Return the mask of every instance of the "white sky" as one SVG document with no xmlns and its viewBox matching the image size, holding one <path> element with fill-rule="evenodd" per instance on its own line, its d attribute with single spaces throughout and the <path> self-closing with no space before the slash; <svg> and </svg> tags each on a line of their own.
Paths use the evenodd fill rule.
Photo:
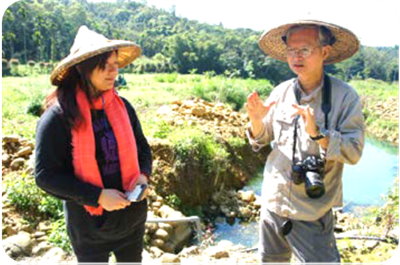
<svg viewBox="0 0 400 265">
<path fill-rule="evenodd" d="M 226 28 L 249 28 L 257 30 L 262 30 L 299 19 L 317 19 L 343 26 L 351 30 L 359 37 L 361 44 L 369 46 L 391 46 L 400 44 L 400 32 L 399 28 L 400 22 L 400 0 L 331 0 L 329 1 L 323 0 L 230 0 L 146 0 L 147 4 L 168 10 L 175 5 L 176 15 L 211 24 L 218 24 L 221 22 Z M 1 0 L 2 14 L 5 7 L 16 0 Z M 112 2 L 116 0 L 88 0 L 93 2 L 106 1 Z"/>
</svg>

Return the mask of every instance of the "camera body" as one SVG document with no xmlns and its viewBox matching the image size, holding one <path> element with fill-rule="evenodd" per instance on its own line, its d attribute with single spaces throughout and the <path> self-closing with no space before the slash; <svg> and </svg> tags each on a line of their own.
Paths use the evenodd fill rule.
<svg viewBox="0 0 400 265">
<path fill-rule="evenodd" d="M 325 187 L 323 182 L 324 174 L 323 176 L 324 170 L 324 164 L 325 166 L 324 160 L 317 156 L 311 155 L 313 156 L 308 156 L 302 161 L 297 162 L 296 164 L 292 165 L 292 179 L 295 184 L 298 185 L 304 182 L 305 184 L 305 188 L 307 195 L 311 198 L 319 198 L 324 195 L 325 191 Z"/>
</svg>

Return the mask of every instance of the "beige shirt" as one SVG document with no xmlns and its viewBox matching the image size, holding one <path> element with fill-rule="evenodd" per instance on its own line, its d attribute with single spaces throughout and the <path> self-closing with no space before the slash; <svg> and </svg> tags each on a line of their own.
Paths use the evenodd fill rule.
<svg viewBox="0 0 400 265">
<path fill-rule="evenodd" d="M 296 111 L 291 104 L 297 104 L 294 89 L 300 89 L 301 95 L 300 104 L 309 106 L 314 109 L 317 124 L 320 129 L 325 129 L 325 117 L 321 109 L 322 97 L 322 83 L 309 95 L 304 94 L 295 78 L 279 84 L 271 93 L 266 102 L 276 101 L 264 119 L 264 129 L 258 136 L 253 137 L 248 129 L 246 133 L 255 152 L 264 146 L 271 143 L 272 150 L 267 159 L 264 171 L 264 177 L 262 191 L 263 206 L 281 216 L 299 220 L 310 221 L 317 220 L 333 207 L 342 206 L 342 183 L 343 163 L 354 164 L 358 162 L 361 156 L 364 144 L 364 123 L 361 103 L 359 97 L 354 89 L 344 82 L 331 76 L 331 110 L 328 116 L 328 130 L 324 133 L 329 136 L 329 145 L 326 151 L 321 148 L 318 143 L 310 139 L 305 130 L 304 121 L 300 118 L 298 123 L 296 151 L 295 155 L 296 161 L 302 160 L 308 155 L 319 155 L 326 159 L 324 178 L 325 194 L 317 199 L 309 198 L 306 193 L 304 183 L 296 186 L 291 179 L 292 154 L 293 150 L 294 119 L 291 115 Z"/>
</svg>

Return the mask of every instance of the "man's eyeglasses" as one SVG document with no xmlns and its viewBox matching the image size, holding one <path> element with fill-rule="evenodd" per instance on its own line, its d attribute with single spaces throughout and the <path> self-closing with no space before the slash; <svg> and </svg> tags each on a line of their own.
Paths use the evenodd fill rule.
<svg viewBox="0 0 400 265">
<path fill-rule="evenodd" d="M 286 48 L 286 53 L 288 57 L 291 57 L 300 56 L 304 58 L 305 58 L 311 55 L 314 49 L 318 47 L 304 47 L 299 49 L 293 48 L 288 48 L 290 47 Z"/>
</svg>

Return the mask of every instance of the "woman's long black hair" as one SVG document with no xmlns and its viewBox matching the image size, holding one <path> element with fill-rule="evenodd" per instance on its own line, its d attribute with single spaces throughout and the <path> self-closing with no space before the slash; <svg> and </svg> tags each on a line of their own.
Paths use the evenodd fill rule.
<svg viewBox="0 0 400 265">
<path fill-rule="evenodd" d="M 58 102 L 62 110 L 62 114 L 67 123 L 68 127 L 72 128 L 82 117 L 76 101 L 76 91 L 78 84 L 85 93 L 89 99 L 93 98 L 95 95 L 94 87 L 90 85 L 89 76 L 97 66 L 104 71 L 107 60 L 114 51 L 110 51 L 105 53 L 92 57 L 70 68 L 65 77 L 53 92 L 49 95 L 47 97 L 45 101 L 45 110 Z"/>
</svg>

